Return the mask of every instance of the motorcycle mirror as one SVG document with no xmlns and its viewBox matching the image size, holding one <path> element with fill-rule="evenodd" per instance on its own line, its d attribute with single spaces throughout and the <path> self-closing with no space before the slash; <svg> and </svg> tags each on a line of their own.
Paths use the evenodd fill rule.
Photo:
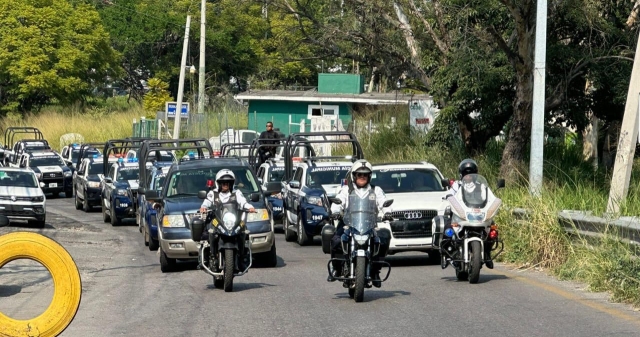
<svg viewBox="0 0 640 337">
<path fill-rule="evenodd" d="M 329 201 L 334 204 L 340 204 L 343 202 L 340 199 L 336 198 L 329 198 Z"/>
<path fill-rule="evenodd" d="M 447 178 L 443 178 L 442 180 L 441 178 L 441 183 L 443 186 L 444 187 L 448 187 L 452 186 L 450 184 L 450 180 Z"/>
<path fill-rule="evenodd" d="M 206 199 L 207 197 L 207 191 L 202 190 L 198 192 L 198 198 L 201 199 Z"/>
<path fill-rule="evenodd" d="M 383 204 L 383 207 L 388 207 L 392 204 L 393 204 L 394 199 L 388 199 L 390 200 L 386 200 Z"/>
<path fill-rule="evenodd" d="M 505 186 L 505 179 L 498 179 L 497 184 L 497 189 L 504 188 Z"/>
<path fill-rule="evenodd" d="M 9 225 L 10 221 L 8 217 L 0 214 L 0 227 L 4 227 Z"/>
</svg>

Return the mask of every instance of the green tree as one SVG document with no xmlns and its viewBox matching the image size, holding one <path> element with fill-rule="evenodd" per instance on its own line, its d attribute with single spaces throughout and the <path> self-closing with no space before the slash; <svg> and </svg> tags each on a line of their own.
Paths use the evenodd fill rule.
<svg viewBox="0 0 640 337">
<path fill-rule="evenodd" d="M 93 7 L 81 2 L 69 2 L 65 0 L 0 0 L 0 103 L 2 111 L 29 111 L 54 100 L 66 104 L 82 100 L 111 76 L 116 76 L 118 68 L 118 54 L 110 47 L 109 36 L 103 28 L 98 14 Z"/>
<path fill-rule="evenodd" d="M 166 102 L 171 101 L 172 98 L 167 90 L 169 86 L 168 84 L 160 79 L 156 78 L 151 78 L 148 82 L 149 91 L 144 95 L 143 103 L 143 107 L 146 112 L 146 117 L 151 119 L 156 117 L 156 112 L 160 111 L 164 111 L 165 105 Z"/>
</svg>

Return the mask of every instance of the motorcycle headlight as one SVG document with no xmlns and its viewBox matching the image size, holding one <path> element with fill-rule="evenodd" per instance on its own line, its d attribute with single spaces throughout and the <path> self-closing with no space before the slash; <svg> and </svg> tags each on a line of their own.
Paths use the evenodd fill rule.
<svg viewBox="0 0 640 337">
<path fill-rule="evenodd" d="M 255 222 L 260 221 L 269 220 L 269 214 L 267 210 L 268 209 L 256 209 L 256 213 L 248 213 L 247 216 L 247 222 Z"/>
<path fill-rule="evenodd" d="M 116 195 L 123 196 L 128 196 L 128 193 L 126 189 L 117 189 L 116 191 Z"/>
<path fill-rule="evenodd" d="M 363 245 L 364 244 L 368 241 L 369 237 L 369 235 L 368 234 L 362 235 L 358 234 L 354 234 L 354 238 L 359 245 Z"/>
<path fill-rule="evenodd" d="M 166 215 L 163 217 L 162 226 L 165 227 L 185 227 L 185 222 L 183 218 L 183 216 L 178 214 L 179 215 Z"/>
<path fill-rule="evenodd" d="M 89 181 L 87 184 L 88 187 L 91 188 L 99 188 L 100 186 L 100 182 L 97 182 Z"/>
<path fill-rule="evenodd" d="M 235 225 L 237 219 L 235 215 L 231 213 L 226 213 L 223 217 L 223 224 L 225 228 L 230 232 Z"/>
<path fill-rule="evenodd" d="M 468 221 L 473 222 L 481 222 L 484 220 L 486 213 L 484 212 L 467 212 L 466 217 Z"/>
<path fill-rule="evenodd" d="M 307 199 L 307 203 L 319 206 L 322 206 L 322 198 L 317 196 L 308 196 Z"/>
</svg>

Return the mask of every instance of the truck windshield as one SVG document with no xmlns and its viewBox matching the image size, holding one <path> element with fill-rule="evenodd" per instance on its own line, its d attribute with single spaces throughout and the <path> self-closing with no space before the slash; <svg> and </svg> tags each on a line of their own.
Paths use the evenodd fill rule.
<svg viewBox="0 0 640 337">
<path fill-rule="evenodd" d="M 53 156 L 45 156 L 31 157 L 29 161 L 29 165 L 30 167 L 53 166 L 65 166 L 64 162 L 62 160 L 59 156 L 55 156 L 51 155 Z"/>
<path fill-rule="evenodd" d="M 139 178 L 139 168 L 137 167 L 123 167 L 119 169 L 118 168 L 117 177 L 117 181 L 121 181 L 138 180 Z"/>
<path fill-rule="evenodd" d="M 0 186 L 19 187 L 38 187 L 37 181 L 34 174 L 31 172 L 26 172 L 8 171 L 0 170 Z"/>
<path fill-rule="evenodd" d="M 208 189 L 206 185 L 208 180 L 215 180 L 215 175 L 223 167 L 213 167 L 211 168 L 204 168 L 183 170 L 173 173 L 170 178 L 166 195 L 167 198 L 176 197 L 193 196 L 197 195 L 199 191 Z M 239 190 L 246 195 L 252 193 L 258 192 L 258 188 L 253 173 L 246 167 L 226 167 L 234 172 L 235 177 L 235 183 L 234 190 Z"/>
</svg>

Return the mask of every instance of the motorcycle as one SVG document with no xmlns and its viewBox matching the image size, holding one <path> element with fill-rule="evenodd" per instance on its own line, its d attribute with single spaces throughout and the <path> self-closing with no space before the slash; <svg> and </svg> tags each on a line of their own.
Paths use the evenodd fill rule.
<svg viewBox="0 0 640 337">
<path fill-rule="evenodd" d="M 378 221 L 376 200 L 368 197 L 362 198 L 355 196 L 350 196 L 348 207 L 343 218 L 345 229 L 341 237 L 342 248 L 344 253 L 344 257 L 330 259 L 327 265 L 329 274 L 331 274 L 332 261 L 340 261 L 343 268 L 342 276 L 334 278 L 339 281 L 343 281 L 344 286 L 348 288 L 349 296 L 357 302 L 363 302 L 364 289 L 372 287 L 371 267 L 376 263 L 388 268 L 385 278 L 381 278 L 381 282 L 386 281 L 389 276 L 391 268 L 390 263 L 383 261 L 373 261 L 373 257 L 377 256 L 380 248 L 380 240 L 375 230 Z M 326 242 L 334 235 L 323 233 L 323 249 L 325 253 L 330 243 Z M 341 200 L 336 198 L 330 198 L 331 203 L 341 204 Z M 389 207 L 394 200 L 386 200 L 383 207 Z M 386 214 L 381 220 L 386 221 L 392 219 L 390 214 Z M 340 216 L 331 215 L 329 220 L 338 221 Z"/>
<path fill-rule="evenodd" d="M 449 202 L 444 215 L 433 219 L 432 228 L 434 246 L 439 247 L 443 270 L 451 263 L 455 270 L 457 279 L 463 281 L 467 280 L 473 284 L 478 282 L 482 265 L 494 259 L 503 252 L 504 244 L 500 237 L 494 219 L 502 203 L 501 199 L 494 196 L 488 186 L 487 179 L 477 173 L 464 176 L 464 182 L 457 193 L 443 198 Z M 504 180 L 500 179 L 498 183 L 498 189 L 504 187 Z M 486 245 L 491 248 L 485 250 Z M 490 253 L 499 250 L 494 254 Z"/>
<path fill-rule="evenodd" d="M 223 288 L 225 292 L 231 292 L 233 288 L 233 278 L 247 273 L 252 264 L 251 246 L 249 239 L 249 231 L 245 229 L 246 236 L 245 241 L 245 256 L 240 256 L 239 249 L 240 232 L 245 226 L 247 212 L 239 209 L 231 204 L 222 204 L 212 211 L 200 213 L 200 217 L 194 217 L 191 224 L 191 235 L 194 242 L 198 243 L 199 249 L 198 260 L 200 269 L 212 276 L 215 288 Z M 238 270 L 239 259 L 243 259 L 248 256 L 248 262 L 244 270 Z M 208 239 L 202 239 L 205 224 L 211 222 L 212 228 L 208 230 Z M 206 199 L 206 191 L 201 191 L 198 195 L 203 194 Z"/>
</svg>

